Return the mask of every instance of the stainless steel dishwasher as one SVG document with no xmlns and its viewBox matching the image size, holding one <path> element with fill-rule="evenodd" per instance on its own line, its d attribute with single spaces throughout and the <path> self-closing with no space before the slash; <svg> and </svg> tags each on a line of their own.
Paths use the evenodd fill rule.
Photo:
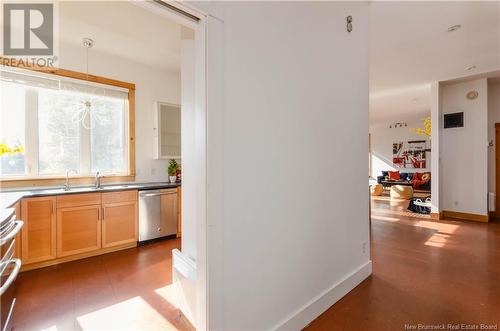
<svg viewBox="0 0 500 331">
<path fill-rule="evenodd" d="M 177 207 L 178 201 L 176 188 L 169 189 L 161 189 L 143 190 L 139 191 L 139 242 L 175 235 L 177 232 Z"/>
</svg>

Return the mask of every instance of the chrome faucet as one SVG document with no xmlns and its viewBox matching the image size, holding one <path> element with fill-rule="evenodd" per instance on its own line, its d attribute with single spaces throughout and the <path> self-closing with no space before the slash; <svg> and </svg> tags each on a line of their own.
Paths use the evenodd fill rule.
<svg viewBox="0 0 500 331">
<path fill-rule="evenodd" d="M 67 170 L 66 173 L 66 180 L 64 186 L 64 191 L 68 191 L 70 190 L 69 179 L 69 170 Z"/>
<path fill-rule="evenodd" d="M 101 175 L 100 176 L 99 169 L 96 173 L 95 178 L 95 189 L 100 189 L 101 187 L 101 178 L 105 177 Z"/>
</svg>

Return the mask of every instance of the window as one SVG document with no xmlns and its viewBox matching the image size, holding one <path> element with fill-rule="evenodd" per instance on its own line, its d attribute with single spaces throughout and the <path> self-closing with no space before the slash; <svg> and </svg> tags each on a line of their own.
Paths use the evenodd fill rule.
<svg viewBox="0 0 500 331">
<path fill-rule="evenodd" d="M 80 168 L 80 159 L 81 125 L 73 117 L 74 110 L 71 106 L 75 100 L 67 93 L 62 93 L 58 90 L 38 89 L 38 173 L 41 175 L 51 175 L 64 174 L 66 170 L 75 171 Z"/>
<path fill-rule="evenodd" d="M 129 90 L 125 88 L 95 83 L 43 73 L 37 73 L 26 70 L 2 69 L 0 84 L 1 109 L 0 114 L 0 146 L 1 150 L 0 175 L 2 179 L 55 177 L 65 175 L 66 171 L 77 176 L 89 176 L 97 171 L 109 175 L 128 175 L 133 172 L 129 167 L 130 148 L 129 143 Z"/>
<path fill-rule="evenodd" d="M 1 87 L 0 97 L 1 101 L 0 118 L 0 144 L 2 144 L 2 149 L 7 149 L 1 153 L 0 172 L 3 175 L 21 175 L 25 173 L 25 166 L 26 166 L 24 154 L 19 152 L 15 153 L 13 150 L 25 147 L 25 87 L 5 82 Z"/>
</svg>

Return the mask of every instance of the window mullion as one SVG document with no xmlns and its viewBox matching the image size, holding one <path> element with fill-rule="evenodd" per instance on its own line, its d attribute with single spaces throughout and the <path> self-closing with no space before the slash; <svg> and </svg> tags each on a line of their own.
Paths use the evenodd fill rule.
<svg viewBox="0 0 500 331">
<path fill-rule="evenodd" d="M 90 129 L 86 129 L 83 125 L 83 123 L 80 123 L 80 174 L 87 175 L 91 173 L 91 151 L 90 144 L 91 146 L 90 137 Z"/>
<path fill-rule="evenodd" d="M 39 143 L 38 133 L 39 129 L 38 122 L 38 92 L 34 89 L 27 89 L 26 92 L 25 126 L 26 130 L 25 132 L 26 136 L 25 138 L 26 146 L 25 150 L 26 170 L 26 174 L 30 177 L 38 176 L 39 171 L 38 167 Z"/>
<path fill-rule="evenodd" d="M 125 165 L 126 175 L 130 174 L 130 149 L 129 147 L 130 143 L 129 122 L 130 121 L 129 114 L 129 105 L 128 100 L 127 100 L 123 102 L 123 121 L 122 125 L 123 141 L 123 152 Z"/>
</svg>

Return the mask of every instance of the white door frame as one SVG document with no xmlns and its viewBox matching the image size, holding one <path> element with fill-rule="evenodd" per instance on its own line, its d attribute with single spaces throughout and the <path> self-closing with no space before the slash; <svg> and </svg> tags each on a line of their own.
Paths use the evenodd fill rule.
<svg viewBox="0 0 500 331">
<path fill-rule="evenodd" d="M 196 262 L 197 277 L 196 282 L 196 329 L 201 330 L 209 330 L 209 320 L 208 284 L 207 209 L 207 94 L 207 78 L 208 74 L 207 51 L 207 22 L 214 18 L 200 10 L 189 5 L 185 2 L 161 0 L 169 5 L 198 18 L 197 22 L 176 11 L 148 1 L 140 1 L 128 0 L 139 6 L 169 18 L 184 26 L 191 28 L 195 31 L 195 104 L 196 132 L 195 138 L 196 168 L 196 180 L 191 182 L 196 188 L 196 210 L 194 214 L 196 218 L 196 249 L 197 253 Z"/>
</svg>

